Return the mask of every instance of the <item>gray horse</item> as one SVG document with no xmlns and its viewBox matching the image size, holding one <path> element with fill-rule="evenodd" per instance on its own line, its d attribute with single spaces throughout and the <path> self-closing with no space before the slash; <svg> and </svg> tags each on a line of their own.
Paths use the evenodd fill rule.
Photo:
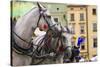
<svg viewBox="0 0 100 67">
<path fill-rule="evenodd" d="M 59 63 L 63 63 L 63 58 L 66 59 L 70 59 L 72 54 L 71 49 L 72 51 L 71 41 L 72 35 L 69 33 L 67 33 L 68 30 L 64 27 L 58 24 L 54 26 L 56 27 L 54 28 L 58 28 L 54 30 L 56 31 L 50 30 L 48 30 L 45 35 L 39 36 L 34 39 L 33 40 L 33 45 L 34 43 L 33 48 L 34 46 L 33 53 L 33 59 L 32 64 L 52 64 Z M 64 58 L 64 56 L 66 53 L 66 58 Z"/>
</svg>

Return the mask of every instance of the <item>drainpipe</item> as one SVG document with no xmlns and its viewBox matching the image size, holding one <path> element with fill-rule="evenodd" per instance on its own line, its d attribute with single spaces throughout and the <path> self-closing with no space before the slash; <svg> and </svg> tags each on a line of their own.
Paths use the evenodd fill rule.
<svg viewBox="0 0 100 67">
<path fill-rule="evenodd" d="M 88 33 L 89 35 L 88 31 L 89 33 L 88 28 L 89 30 L 88 23 L 88 6 L 86 4 L 86 29 L 87 33 L 86 31 L 87 37 L 87 48 L 88 60 L 89 62 L 89 38 Z"/>
</svg>

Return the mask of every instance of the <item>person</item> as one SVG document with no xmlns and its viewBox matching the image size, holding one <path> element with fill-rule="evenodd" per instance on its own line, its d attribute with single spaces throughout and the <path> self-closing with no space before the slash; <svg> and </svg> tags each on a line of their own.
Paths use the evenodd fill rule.
<svg viewBox="0 0 100 67">
<path fill-rule="evenodd" d="M 72 49 L 72 55 L 70 59 L 72 63 L 73 62 L 75 57 L 77 63 L 78 61 L 79 63 L 79 58 L 80 60 L 79 55 L 80 52 L 79 47 L 78 47 L 74 45 Z"/>
<path fill-rule="evenodd" d="M 89 60 L 92 62 L 98 61 L 97 60 L 97 56 L 96 55 L 94 56 Z"/>
<path fill-rule="evenodd" d="M 85 62 L 85 60 L 82 55 L 79 61 L 80 62 Z"/>
<path fill-rule="evenodd" d="M 37 27 L 35 31 L 34 30 L 34 34 L 37 36 L 40 36 L 45 35 L 47 30 L 48 30 L 48 25 L 46 24 L 40 24 L 39 27 Z"/>
<path fill-rule="evenodd" d="M 64 58 L 63 63 L 70 63 L 70 60 L 69 59 L 65 59 Z"/>
<path fill-rule="evenodd" d="M 80 62 L 78 61 L 82 58 L 80 56 L 76 56 L 76 58 L 75 56 L 76 62 Z"/>
</svg>

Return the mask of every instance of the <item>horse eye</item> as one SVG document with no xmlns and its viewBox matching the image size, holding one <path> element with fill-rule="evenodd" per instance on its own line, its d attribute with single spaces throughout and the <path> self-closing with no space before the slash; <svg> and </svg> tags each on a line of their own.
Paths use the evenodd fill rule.
<svg viewBox="0 0 100 67">
<path fill-rule="evenodd" d="M 65 38 L 67 37 L 63 37 L 63 40 L 67 39 Z"/>
<path fill-rule="evenodd" d="M 63 37 L 62 39 L 65 44 L 67 41 L 66 37 Z"/>
</svg>

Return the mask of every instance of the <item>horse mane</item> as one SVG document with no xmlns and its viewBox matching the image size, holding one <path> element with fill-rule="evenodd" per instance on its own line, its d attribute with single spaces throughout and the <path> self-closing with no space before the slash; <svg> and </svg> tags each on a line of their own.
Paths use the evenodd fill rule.
<svg viewBox="0 0 100 67">
<path fill-rule="evenodd" d="M 17 23 L 15 24 L 20 25 L 22 21 L 24 24 L 24 20 L 27 16 L 28 18 L 28 16 L 31 12 L 32 15 L 32 12 L 36 12 L 38 10 L 35 8 L 39 8 L 38 7 L 34 7 L 31 9 L 23 15 L 16 21 Z M 35 9 L 36 9 L 36 10 L 35 11 Z M 15 26 L 14 25 L 14 27 L 15 27 Z"/>
<path fill-rule="evenodd" d="M 31 9 L 26 13 L 21 17 L 23 17 L 30 13 L 33 9 L 37 8 L 38 7 L 34 7 Z"/>
</svg>

